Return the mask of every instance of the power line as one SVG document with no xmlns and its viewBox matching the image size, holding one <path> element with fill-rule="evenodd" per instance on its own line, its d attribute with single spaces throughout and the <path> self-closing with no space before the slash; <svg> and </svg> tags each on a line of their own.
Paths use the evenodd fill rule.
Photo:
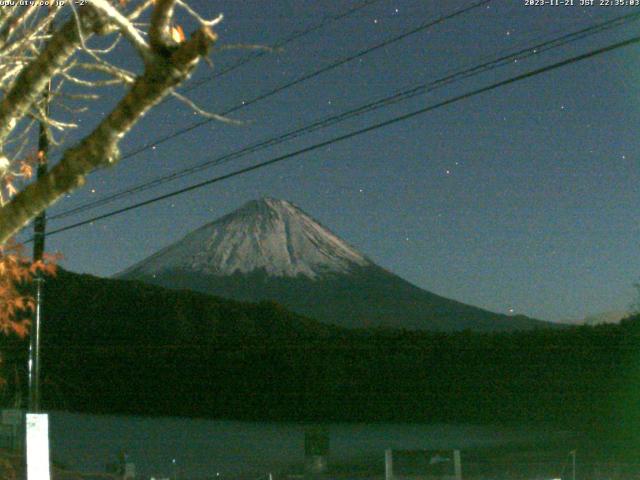
<svg viewBox="0 0 640 480">
<path fill-rule="evenodd" d="M 250 100 L 242 102 L 220 113 L 220 115 L 225 116 L 253 104 L 272 96 L 282 91 L 304 82 L 375 51 L 390 45 L 429 28 L 449 20 L 472 10 L 483 6 L 494 0 L 480 0 L 451 13 L 423 23 L 416 27 L 403 33 L 388 39 L 371 47 L 362 50 L 357 53 L 335 61 L 315 71 L 302 76 L 278 86 Z M 155 140 L 125 154 L 120 158 L 123 160 L 137 155 L 142 152 L 209 123 L 214 119 L 207 118 L 190 126 Z"/>
<path fill-rule="evenodd" d="M 253 53 L 240 59 L 235 63 L 208 77 L 194 81 L 187 87 L 182 89 L 185 92 L 189 92 L 204 84 L 214 80 L 256 59 L 268 54 L 274 50 L 278 50 L 290 43 L 305 36 L 329 25 L 334 22 L 347 17 L 359 11 L 382 0 L 367 0 L 361 4 L 336 15 L 330 16 L 325 16 L 320 22 L 305 29 L 294 33 L 289 36 L 279 40 L 268 49 Z M 158 143 L 163 143 L 165 140 L 161 138 L 156 142 L 144 145 L 141 149 L 125 153 L 120 159 L 130 158 Z M 159 103 L 164 104 L 173 97 L 167 97 Z M 209 122 L 207 120 L 201 123 L 204 124 Z M 224 114 L 231 112 L 225 112 Z"/>
<path fill-rule="evenodd" d="M 355 7 L 334 16 L 329 16 L 324 18 L 316 24 L 308 28 L 294 33 L 288 37 L 286 37 L 275 43 L 270 50 L 280 49 L 289 43 L 316 31 L 334 22 L 347 17 L 356 12 L 382 0 L 368 0 Z M 264 51 L 255 52 L 241 59 L 232 65 L 223 69 L 211 76 L 192 82 L 184 91 L 188 92 L 193 90 L 204 84 L 214 80 L 256 59 L 261 57 L 271 52 L 262 50 Z"/>
<path fill-rule="evenodd" d="M 511 65 L 514 60 L 521 60 L 607 30 L 640 19 L 640 12 L 614 18 L 550 40 L 520 49 L 487 62 L 448 74 L 438 79 L 360 106 L 346 112 L 326 117 L 282 134 L 250 145 L 241 149 L 181 170 L 154 179 L 87 203 L 72 208 L 50 217 L 50 219 L 59 219 L 111 203 L 116 200 L 157 186 L 232 160 L 240 158 L 255 152 L 346 120 L 435 90 L 449 84 L 504 66 Z"/>
<path fill-rule="evenodd" d="M 51 231 L 46 235 L 53 235 L 110 217 L 209 185 L 278 163 L 291 158 L 376 130 L 407 120 L 437 109 L 496 89 L 574 63 L 605 53 L 640 42 L 640 35 L 632 38 L 604 47 L 543 67 L 510 78 L 437 103 L 352 132 L 297 150 L 245 168 L 182 188 L 123 208 L 63 227 Z"/>
</svg>

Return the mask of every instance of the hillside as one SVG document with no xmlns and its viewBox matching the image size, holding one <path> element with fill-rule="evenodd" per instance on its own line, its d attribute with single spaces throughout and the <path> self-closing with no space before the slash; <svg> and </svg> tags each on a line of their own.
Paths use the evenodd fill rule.
<svg viewBox="0 0 640 480">
<path fill-rule="evenodd" d="M 295 315 L 273 303 L 244 304 L 186 291 L 176 291 L 129 281 L 103 279 L 61 271 L 58 278 L 47 280 L 43 340 L 44 408 L 109 413 L 124 413 L 269 420 L 427 421 L 468 422 L 525 421 L 605 427 L 623 422 L 633 426 L 640 416 L 634 405 L 640 400 L 640 354 L 640 318 L 625 320 L 619 325 L 588 326 L 507 333 L 436 333 L 391 329 L 339 329 Z M 4 375 L 9 379 L 26 364 L 26 349 L 15 343 L 5 349 Z M 6 392 L 4 401 L 11 401 L 11 391 Z"/>
</svg>

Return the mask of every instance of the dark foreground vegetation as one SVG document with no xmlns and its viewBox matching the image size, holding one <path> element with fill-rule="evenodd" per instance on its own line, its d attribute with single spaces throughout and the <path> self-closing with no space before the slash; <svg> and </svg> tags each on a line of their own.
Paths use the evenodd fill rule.
<svg viewBox="0 0 640 480">
<path fill-rule="evenodd" d="M 203 417 L 270 420 L 304 420 L 555 423 L 559 429 L 587 431 L 631 446 L 640 424 L 640 316 L 633 317 L 617 325 L 536 330 L 519 333 L 432 333 L 386 330 L 349 331 L 325 325 L 290 313 L 274 303 L 244 304 L 186 291 L 171 291 L 135 282 L 101 279 L 61 272 L 58 278 L 47 281 L 43 345 L 44 400 L 46 408 L 103 413 L 199 416 Z M 5 347 L 5 402 L 13 402 L 14 387 L 23 381 L 26 349 L 13 339 Z"/>
</svg>

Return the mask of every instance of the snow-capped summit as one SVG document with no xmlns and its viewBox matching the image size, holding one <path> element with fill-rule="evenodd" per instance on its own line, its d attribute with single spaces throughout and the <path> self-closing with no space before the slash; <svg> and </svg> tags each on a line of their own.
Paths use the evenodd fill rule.
<svg viewBox="0 0 640 480">
<path fill-rule="evenodd" d="M 176 269 L 186 272 L 219 275 L 245 274 L 262 270 L 270 276 L 283 277 L 296 277 L 300 275 L 313 279 L 324 273 L 347 273 L 355 266 L 363 267 L 371 264 L 365 257 L 290 202 L 271 198 L 264 198 L 259 200 L 250 201 L 237 210 L 189 234 L 179 241 L 128 269 L 123 275 L 153 275 Z"/>
</svg>

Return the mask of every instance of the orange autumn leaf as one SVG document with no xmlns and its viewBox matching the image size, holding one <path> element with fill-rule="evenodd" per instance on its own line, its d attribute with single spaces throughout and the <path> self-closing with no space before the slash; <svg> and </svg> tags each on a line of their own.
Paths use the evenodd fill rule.
<svg viewBox="0 0 640 480">
<path fill-rule="evenodd" d="M 13 182 L 7 179 L 5 183 L 5 187 L 10 197 L 16 194 L 17 192 L 17 190 L 14 185 Z"/>
<path fill-rule="evenodd" d="M 176 25 L 178 26 L 172 26 L 171 29 L 171 37 L 173 41 L 177 43 L 181 43 L 185 41 L 186 39 L 185 33 L 180 25 Z"/>
<path fill-rule="evenodd" d="M 28 163 L 23 161 L 20 166 L 20 173 L 26 177 L 27 178 L 31 178 L 33 174 L 33 167 L 29 164 Z"/>
<path fill-rule="evenodd" d="M 19 322 L 15 322 L 11 327 L 11 329 L 18 337 L 23 338 L 29 333 L 30 322 L 26 320 L 25 321 Z"/>
<path fill-rule="evenodd" d="M 26 293 L 25 287 L 40 273 L 51 275 L 55 274 L 56 262 L 60 257 L 56 255 L 45 255 L 42 261 L 30 262 L 24 253 L 24 248 L 15 242 L 11 242 L 4 246 L 0 246 L 0 331 L 9 334 L 14 334 L 20 337 L 28 335 L 30 323 L 26 316 L 31 311 L 35 310 L 35 301 L 32 295 Z"/>
</svg>

